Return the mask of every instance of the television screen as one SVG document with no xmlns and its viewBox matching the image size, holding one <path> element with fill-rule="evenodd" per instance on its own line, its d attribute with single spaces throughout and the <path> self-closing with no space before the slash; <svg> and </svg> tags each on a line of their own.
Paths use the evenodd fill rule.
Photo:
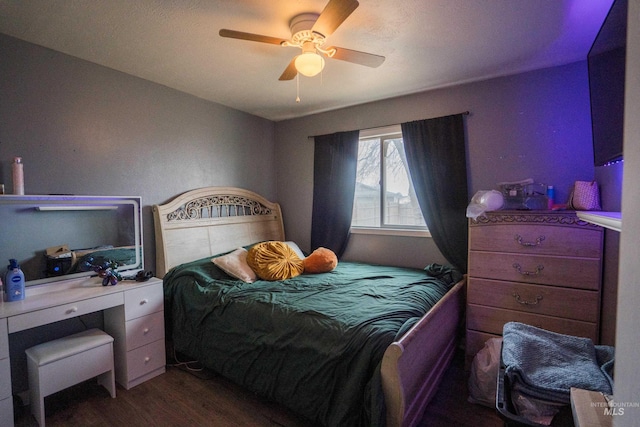
<svg viewBox="0 0 640 427">
<path fill-rule="evenodd" d="M 594 166 L 602 166 L 622 159 L 623 153 L 623 132 L 626 42 L 627 0 L 615 0 L 588 54 L 588 64 L 593 142 L 594 160 Z"/>
</svg>

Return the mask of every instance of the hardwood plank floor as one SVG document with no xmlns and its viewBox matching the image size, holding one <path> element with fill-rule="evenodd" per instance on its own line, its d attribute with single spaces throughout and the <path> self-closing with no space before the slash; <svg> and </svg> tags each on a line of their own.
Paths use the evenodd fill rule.
<svg viewBox="0 0 640 427">
<path fill-rule="evenodd" d="M 218 376 L 203 374 L 201 378 L 178 368 L 168 367 L 166 373 L 129 390 L 118 387 L 116 399 L 110 398 L 108 392 L 93 381 L 86 382 L 45 398 L 46 424 L 51 427 L 62 426 L 220 426 L 300 427 L 312 425 L 279 405 L 266 401 L 255 395 Z M 467 403 L 467 375 L 463 367 L 464 355 L 457 354 L 440 387 L 438 393 L 429 406 L 420 426 L 449 427 L 453 426 L 470 427 L 497 427 L 503 424 L 493 409 Z M 38 426 L 27 407 L 23 407 L 20 413 L 16 413 L 16 427 Z"/>
</svg>

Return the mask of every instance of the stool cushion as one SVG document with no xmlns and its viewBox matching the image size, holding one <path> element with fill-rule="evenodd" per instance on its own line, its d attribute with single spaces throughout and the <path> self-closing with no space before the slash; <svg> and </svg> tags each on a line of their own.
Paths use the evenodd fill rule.
<svg viewBox="0 0 640 427">
<path fill-rule="evenodd" d="M 30 348 L 25 351 L 28 357 L 38 364 L 39 367 L 79 353 L 113 342 L 113 338 L 100 329 L 95 328 L 40 344 Z"/>
</svg>

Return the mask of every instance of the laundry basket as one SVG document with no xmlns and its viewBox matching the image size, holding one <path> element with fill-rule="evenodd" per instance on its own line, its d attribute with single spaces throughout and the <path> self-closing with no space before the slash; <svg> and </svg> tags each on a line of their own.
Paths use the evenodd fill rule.
<svg viewBox="0 0 640 427">
<path fill-rule="evenodd" d="M 496 405 L 496 409 L 500 417 L 503 419 L 505 427 L 519 427 L 523 426 L 538 427 L 547 427 L 546 425 L 537 423 L 530 420 L 517 414 L 511 399 L 511 387 L 508 376 L 505 375 L 505 365 L 501 360 L 497 381 Z M 565 405 L 554 417 L 551 426 L 556 427 L 573 427 L 574 425 L 572 413 L 570 405 Z"/>
</svg>

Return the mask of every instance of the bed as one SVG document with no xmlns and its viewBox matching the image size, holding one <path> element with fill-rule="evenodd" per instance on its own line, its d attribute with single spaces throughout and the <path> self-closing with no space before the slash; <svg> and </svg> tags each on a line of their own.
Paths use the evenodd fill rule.
<svg viewBox="0 0 640 427">
<path fill-rule="evenodd" d="M 166 204 L 153 206 L 155 227 L 157 273 L 164 281 L 168 336 L 176 350 L 197 359 L 207 367 L 253 391 L 278 402 L 321 425 L 371 425 L 408 426 L 417 424 L 451 360 L 456 346 L 462 310 L 464 278 L 452 269 L 435 264 L 424 270 L 341 262 L 331 272 L 313 275 L 306 274 L 280 282 L 262 281 L 247 283 L 231 278 L 213 264 L 211 258 L 264 241 L 286 241 L 280 206 L 248 190 L 229 187 L 209 187 L 186 192 Z M 381 306 L 392 307 L 391 312 L 377 313 Z M 359 333 L 365 329 L 369 335 L 363 339 Z M 433 294 L 421 293 L 424 288 Z"/>
</svg>

